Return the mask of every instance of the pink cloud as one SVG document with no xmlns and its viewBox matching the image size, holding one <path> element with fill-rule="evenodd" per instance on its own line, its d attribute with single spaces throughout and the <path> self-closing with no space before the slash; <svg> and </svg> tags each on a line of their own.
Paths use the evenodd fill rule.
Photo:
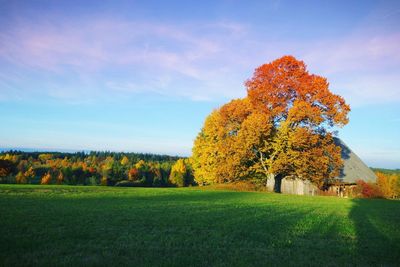
<svg viewBox="0 0 400 267">
<path fill-rule="evenodd" d="M 352 36 L 337 40 L 326 40 L 312 46 L 304 52 L 304 57 L 305 61 L 328 74 L 331 73 L 360 70 L 365 71 L 371 69 L 376 69 L 394 66 L 400 67 L 400 46 L 398 45 L 400 42 L 400 33 L 395 33 L 391 34 L 374 36 Z"/>
<path fill-rule="evenodd" d="M 100 94 L 91 94 L 97 89 L 106 94 L 106 90 L 133 93 L 146 91 L 166 95 L 176 95 L 193 99 L 233 98 L 242 96 L 246 93 L 243 84 L 244 80 L 250 77 L 254 68 L 264 63 L 286 54 L 293 54 L 307 63 L 311 71 L 328 77 L 334 91 L 345 96 L 351 104 L 361 105 L 376 101 L 381 102 L 396 101 L 400 102 L 399 84 L 400 56 L 400 33 L 374 35 L 364 32 L 333 39 L 327 39 L 316 42 L 309 40 L 298 42 L 289 39 L 271 40 L 251 30 L 249 26 L 229 21 L 212 22 L 200 24 L 172 25 L 110 18 L 93 18 L 89 20 L 77 20 L 73 22 L 59 19 L 55 25 L 46 20 L 38 21 L 34 24 L 23 22 L 15 24 L 13 28 L 0 32 L 0 60 L 17 67 L 34 70 L 40 73 L 48 73 L 42 81 L 49 94 L 56 97 L 72 97 L 84 87 L 90 96 Z M 75 76 L 75 84 L 58 86 L 52 76 L 61 76 L 66 74 Z M 11 87 L 14 81 L 9 71 L 0 69 L 0 83 Z M 110 75 L 108 70 L 121 70 L 125 75 L 120 78 Z M 141 79 L 134 79 L 138 76 L 142 75 Z"/>
<path fill-rule="evenodd" d="M 376 35 L 371 35 L 365 33 L 362 35 L 356 35 L 336 40 L 326 40 L 308 48 L 303 50 L 305 63 L 306 62 L 312 71 L 326 76 L 331 83 L 331 87 L 338 93 L 342 94 L 352 105 L 364 105 L 373 103 L 400 102 L 400 88 L 398 85 L 400 81 L 400 44 L 400 33 Z"/>
<path fill-rule="evenodd" d="M 52 70 L 59 66 L 69 65 L 88 69 L 99 68 L 111 64 L 124 64 L 137 63 L 162 64 L 166 66 L 173 66 L 183 61 L 200 60 L 206 57 L 210 57 L 220 49 L 217 43 L 202 37 L 190 34 L 190 29 L 147 23 L 126 22 L 117 20 L 100 19 L 73 24 L 66 23 L 59 25 L 51 25 L 39 22 L 33 25 L 22 24 L 9 31 L 0 34 L 0 41 L 1 45 L 0 56 L 9 60 L 16 64 L 20 64 Z M 173 43 L 182 49 L 180 50 L 164 46 L 162 42 Z"/>
</svg>

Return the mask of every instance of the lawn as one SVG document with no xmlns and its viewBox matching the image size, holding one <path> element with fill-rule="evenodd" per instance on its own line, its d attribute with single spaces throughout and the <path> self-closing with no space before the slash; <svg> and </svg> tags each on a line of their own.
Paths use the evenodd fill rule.
<svg viewBox="0 0 400 267">
<path fill-rule="evenodd" d="M 193 188 L 129 188 L 61 186 L 0 185 L 0 265 L 7 266 L 54 266 L 65 265 L 91 266 L 95 265 L 168 266 L 215 266 L 320 265 L 400 266 L 400 201 L 357 199 L 343 199 L 332 197 L 305 197 L 267 193 L 208 190 Z"/>
</svg>

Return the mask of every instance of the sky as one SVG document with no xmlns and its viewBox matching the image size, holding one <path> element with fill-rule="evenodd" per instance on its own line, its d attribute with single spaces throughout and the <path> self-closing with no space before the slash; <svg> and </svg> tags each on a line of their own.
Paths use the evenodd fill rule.
<svg viewBox="0 0 400 267">
<path fill-rule="evenodd" d="M 189 156 L 194 140 L 206 117 L 211 111 L 234 98 L 244 97 L 246 93 L 244 82 L 252 76 L 255 68 L 285 55 L 292 55 L 306 63 L 310 72 L 326 77 L 330 83 L 330 91 L 342 95 L 352 108 L 349 124 L 339 130 L 339 137 L 371 167 L 400 168 L 400 1 L 207 1 L 32 1 L 0 1 L 0 148 L 26 148 L 46 150 L 101 150 L 143 152 Z"/>
</svg>

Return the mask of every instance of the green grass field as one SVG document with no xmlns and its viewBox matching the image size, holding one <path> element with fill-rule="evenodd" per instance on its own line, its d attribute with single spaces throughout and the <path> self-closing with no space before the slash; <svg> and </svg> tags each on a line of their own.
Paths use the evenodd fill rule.
<svg viewBox="0 0 400 267">
<path fill-rule="evenodd" d="M 400 201 L 356 199 L 341 199 L 333 197 L 305 197 L 267 193 L 202 190 L 194 188 L 123 188 L 101 187 L 0 185 L 0 264 L 4 266 L 29 266 L 34 265 L 47 266 L 72 265 L 87 266 L 100 265 L 215 266 L 318 265 L 400 266 Z"/>
</svg>

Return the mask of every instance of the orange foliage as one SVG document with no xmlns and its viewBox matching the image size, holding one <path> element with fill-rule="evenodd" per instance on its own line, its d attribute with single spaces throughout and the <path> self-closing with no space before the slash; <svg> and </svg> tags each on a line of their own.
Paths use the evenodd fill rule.
<svg viewBox="0 0 400 267">
<path fill-rule="evenodd" d="M 211 113 L 206 120 L 204 126 L 195 141 L 193 149 L 193 167 L 196 181 L 201 184 L 229 182 L 252 178 L 257 178 L 264 181 L 272 174 L 281 176 L 294 175 L 302 179 L 308 179 L 320 185 L 327 179 L 337 176 L 342 165 L 340 147 L 335 145 L 333 137 L 330 131 L 334 125 L 340 127 L 348 123 L 347 115 L 350 109 L 342 97 L 334 94 L 329 90 L 327 80 L 321 76 L 309 74 L 304 63 L 291 56 L 285 56 L 270 63 L 257 68 L 252 78 L 246 82 L 248 96 L 243 99 L 234 100 Z"/>
<path fill-rule="evenodd" d="M 32 167 L 30 167 L 24 174 L 24 176 L 28 179 L 33 179 L 35 177 L 35 173 Z"/>
<path fill-rule="evenodd" d="M 380 198 L 383 196 L 382 192 L 378 186 L 378 185 L 370 183 L 368 183 L 362 180 L 359 180 L 355 183 L 357 183 L 356 192 L 357 192 L 359 196 L 366 198 Z"/>
<path fill-rule="evenodd" d="M 94 174 L 96 171 L 95 167 L 92 167 L 92 166 L 88 168 L 88 171 L 92 174 Z"/>
<path fill-rule="evenodd" d="M 303 61 L 299 61 L 292 56 L 285 56 L 270 63 L 262 65 L 255 70 L 253 77 L 246 82 L 249 99 L 256 109 L 271 114 L 275 123 L 289 119 L 293 123 L 300 123 L 310 125 L 318 125 L 324 122 L 330 125 L 336 125 L 341 126 L 347 124 L 348 120 L 347 115 L 350 109 L 341 96 L 332 94 L 328 87 L 329 85 L 326 78 L 313 74 L 309 74 Z"/>
<path fill-rule="evenodd" d="M 135 168 L 131 168 L 128 173 L 128 179 L 131 181 L 135 181 L 139 179 L 139 171 Z"/>
<path fill-rule="evenodd" d="M 41 183 L 42 185 L 46 185 L 50 183 L 52 179 L 52 177 L 50 173 L 48 171 L 41 179 Z"/>
</svg>

